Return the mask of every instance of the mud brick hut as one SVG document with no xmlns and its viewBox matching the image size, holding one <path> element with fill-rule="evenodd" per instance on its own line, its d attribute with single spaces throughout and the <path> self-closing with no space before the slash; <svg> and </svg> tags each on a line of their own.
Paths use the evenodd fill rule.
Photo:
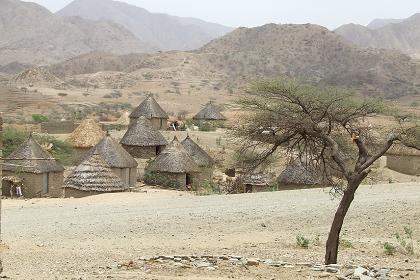
<svg viewBox="0 0 420 280">
<path fill-rule="evenodd" d="M 161 154 L 154 159 L 147 167 L 146 169 L 159 175 L 169 178 L 178 182 L 180 188 L 184 188 L 193 184 L 194 180 L 200 171 L 199 167 L 189 155 L 183 146 L 175 136 L 173 141 L 163 150 Z"/>
<path fill-rule="evenodd" d="M 145 117 L 150 120 L 154 128 L 161 130 L 166 130 L 169 117 L 168 115 L 161 107 L 157 102 L 151 94 L 130 114 L 130 126 L 136 123 L 137 120 L 141 117 Z"/>
<path fill-rule="evenodd" d="M 201 121 L 211 121 L 215 122 L 220 121 L 225 121 L 226 117 L 221 113 L 221 111 L 218 106 L 217 106 L 211 102 L 208 102 L 205 107 L 193 117 L 194 120 Z"/>
<path fill-rule="evenodd" d="M 108 132 L 105 137 L 89 152 L 86 158 L 91 156 L 96 153 L 100 155 L 108 164 L 111 168 L 115 174 L 117 174 L 127 187 L 132 187 L 136 185 L 137 179 L 137 168 L 138 164 L 136 160 L 114 139 L 113 139 Z"/>
<path fill-rule="evenodd" d="M 200 169 L 200 172 L 196 176 L 196 180 L 203 181 L 207 180 L 211 180 L 213 175 L 214 169 L 214 161 L 206 151 L 200 147 L 197 143 L 193 141 L 189 135 L 181 142 L 181 143 L 184 148 Z"/>
<path fill-rule="evenodd" d="M 76 164 L 80 163 L 89 151 L 91 149 L 101 141 L 105 135 L 105 133 L 102 129 L 101 125 L 97 121 L 93 119 L 84 119 L 81 123 L 70 135 L 65 141 L 73 147 L 73 153 L 74 163 Z"/>
<path fill-rule="evenodd" d="M 79 198 L 94 195 L 107 193 L 122 192 L 129 190 L 125 183 L 121 180 L 119 176 L 115 174 L 107 163 L 98 153 L 95 153 L 86 159 L 68 176 L 64 182 L 64 189 L 65 197 L 70 197 Z"/>
<path fill-rule="evenodd" d="M 420 175 L 420 151 L 413 149 L 401 146 L 394 146 L 386 155 L 386 166 L 390 169 L 403 174 L 416 176 Z"/>
<path fill-rule="evenodd" d="M 125 150 L 135 158 L 142 159 L 149 159 L 157 156 L 164 150 L 168 143 L 161 133 L 156 129 L 146 117 L 142 116 L 143 117 L 138 118 L 135 124 L 131 125 L 125 134 L 120 142 Z"/>
<path fill-rule="evenodd" d="M 5 177 L 10 176 L 14 176 L 23 179 L 23 185 L 22 190 L 23 196 L 27 198 L 50 197 L 63 197 L 63 189 L 64 167 L 54 159 L 30 136 L 18 149 L 5 159 L 5 164 L 3 167 L 3 174 Z M 9 195 L 11 184 L 6 183 L 3 187 L 3 192 L 5 195 Z"/>
</svg>

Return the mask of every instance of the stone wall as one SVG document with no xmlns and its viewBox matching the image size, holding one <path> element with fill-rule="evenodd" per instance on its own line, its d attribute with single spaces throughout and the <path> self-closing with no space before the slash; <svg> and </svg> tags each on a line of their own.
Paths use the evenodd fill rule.
<svg viewBox="0 0 420 280">
<path fill-rule="evenodd" d="M 43 133 L 54 134 L 68 134 L 73 132 L 77 127 L 77 125 L 73 122 L 75 121 L 63 121 L 61 122 L 52 122 L 42 123 L 41 126 L 41 130 Z"/>
<path fill-rule="evenodd" d="M 163 150 L 165 146 L 158 146 L 160 147 L 152 146 L 146 147 L 132 146 L 122 145 L 125 150 L 131 155 L 135 158 L 140 159 L 148 159 L 156 157 L 157 153 L 159 153 Z"/>
<path fill-rule="evenodd" d="M 392 170 L 397 171 L 397 172 L 409 175 L 420 175 L 420 156 L 412 155 L 401 156 L 393 155 L 388 155 L 387 158 L 387 167 Z"/>
<path fill-rule="evenodd" d="M 137 168 L 130 168 L 132 169 L 126 168 L 124 169 L 120 168 L 112 168 L 113 172 L 120 177 L 122 181 L 126 184 L 127 187 L 133 187 L 136 185 L 137 179 Z M 129 173 L 129 177 L 128 179 L 128 175 Z"/>
</svg>

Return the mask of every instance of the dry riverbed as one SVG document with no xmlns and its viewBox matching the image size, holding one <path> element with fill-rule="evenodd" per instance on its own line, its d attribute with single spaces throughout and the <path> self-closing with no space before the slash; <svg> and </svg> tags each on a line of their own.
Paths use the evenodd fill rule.
<svg viewBox="0 0 420 280">
<path fill-rule="evenodd" d="M 382 248 L 385 242 L 397 243 L 393 234 L 409 227 L 414 231 L 414 240 L 420 240 L 420 184 L 415 183 L 364 186 L 358 192 L 344 226 L 342 239 L 347 241 L 347 248 L 340 248 L 339 265 L 336 270 L 315 265 L 323 261 L 323 247 L 338 201 L 330 198 L 328 190 L 316 189 L 237 195 L 228 195 L 199 197 L 179 192 L 150 190 L 146 193 L 128 193 L 104 195 L 80 199 L 3 200 L 3 239 L 2 254 L 4 269 L 3 275 L 13 279 L 206 279 L 314 279 L 337 279 L 341 274 L 352 273 L 359 264 L 369 267 L 370 276 L 379 276 L 380 268 L 385 268 L 388 276 L 383 279 L 420 279 L 420 261 L 418 244 L 414 255 L 406 255 L 399 252 L 392 256 L 387 256 Z M 311 240 L 308 250 L 296 246 L 296 235 L 301 235 Z"/>
</svg>

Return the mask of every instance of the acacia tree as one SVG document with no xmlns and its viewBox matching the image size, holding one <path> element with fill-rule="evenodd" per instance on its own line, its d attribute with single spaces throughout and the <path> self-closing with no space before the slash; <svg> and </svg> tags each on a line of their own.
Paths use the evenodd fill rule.
<svg viewBox="0 0 420 280">
<path fill-rule="evenodd" d="M 401 125 L 387 131 L 377 130 L 369 122 L 369 117 L 382 113 L 387 109 L 384 103 L 378 100 L 360 97 L 356 97 L 349 92 L 330 88 L 321 88 L 300 84 L 294 81 L 278 80 L 258 82 L 252 88 L 251 93 L 238 101 L 243 111 L 249 112 L 233 128 L 232 133 L 235 139 L 240 139 L 238 144 L 240 154 L 247 155 L 244 159 L 249 167 L 253 170 L 281 151 L 292 159 L 298 157 L 306 164 L 311 165 L 322 173 L 323 180 L 331 186 L 341 196 L 341 200 L 333 220 L 326 245 L 325 264 L 337 263 L 337 258 L 340 232 L 346 215 L 354 198 L 355 192 L 368 175 L 373 164 L 395 144 L 404 143 L 415 148 L 418 143 L 412 139 L 419 139 L 419 130 L 413 127 L 407 128 Z"/>
</svg>

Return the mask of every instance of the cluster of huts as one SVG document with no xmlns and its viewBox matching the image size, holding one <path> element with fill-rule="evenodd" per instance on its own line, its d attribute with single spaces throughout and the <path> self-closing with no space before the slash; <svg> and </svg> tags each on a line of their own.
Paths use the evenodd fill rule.
<svg viewBox="0 0 420 280">
<path fill-rule="evenodd" d="M 175 138 L 169 143 L 159 130 L 164 129 L 169 117 L 152 96 L 148 96 L 129 116 L 130 123 L 126 132 L 120 142 L 113 138 L 109 133 L 104 131 L 99 123 L 93 119 L 86 119 L 76 128 L 66 140 L 74 149 L 74 154 L 77 164 L 64 179 L 65 168 L 38 144 L 32 136 L 5 160 L 3 175 L 7 178 L 20 178 L 19 182 L 11 180 L 6 182 L 3 193 L 7 194 L 15 184 L 23 184 L 23 195 L 28 198 L 39 197 L 82 197 L 95 194 L 126 191 L 137 184 L 139 160 L 149 160 L 147 170 L 176 181 L 181 188 L 207 180 L 211 180 L 214 167 L 214 162 L 207 152 L 203 149 L 188 136 L 182 142 Z M 210 103 L 195 117 L 204 120 L 225 119 L 214 104 Z"/>
</svg>

